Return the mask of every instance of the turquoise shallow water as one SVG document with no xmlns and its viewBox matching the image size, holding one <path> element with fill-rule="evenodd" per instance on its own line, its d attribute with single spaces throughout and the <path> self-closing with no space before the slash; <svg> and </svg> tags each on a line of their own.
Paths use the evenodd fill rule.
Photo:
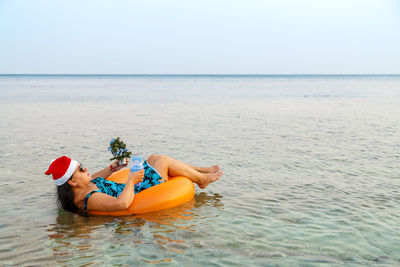
<svg viewBox="0 0 400 267">
<path fill-rule="evenodd" d="M 61 265 L 74 266 L 92 264 L 132 266 L 141 264 L 209 266 L 254 265 L 310 266 L 365 265 L 400 266 L 400 218 L 398 214 L 400 206 L 400 76 L 300 76 L 0 76 L 0 211 L 0 265 Z M 194 201 L 174 209 L 148 215 L 117 217 L 83 217 L 59 210 L 55 204 L 55 185 L 44 173 L 51 159 L 66 154 L 85 164 L 92 172 L 109 164 L 108 141 L 119 135 L 132 150 L 146 157 L 153 153 L 166 154 L 193 164 L 204 165 L 220 164 L 225 173 L 221 180 L 202 191 L 197 187 Z"/>
</svg>

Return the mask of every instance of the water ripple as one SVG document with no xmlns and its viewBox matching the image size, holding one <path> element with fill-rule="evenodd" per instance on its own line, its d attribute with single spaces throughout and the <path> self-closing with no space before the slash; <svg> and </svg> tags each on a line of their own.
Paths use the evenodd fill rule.
<svg viewBox="0 0 400 267">
<path fill-rule="evenodd" d="M 395 77 L 308 78 L 178 78 L 159 79 L 126 77 L 34 78 L 11 79 L 0 77 L 0 114 L 7 114 L 0 122 L 0 138 L 4 141 L 0 147 L 0 265 L 140 265 L 147 264 L 188 266 L 193 265 L 219 266 L 268 265 L 306 266 L 367 265 L 398 266 L 400 246 L 400 187 L 398 171 L 400 167 L 400 143 L 398 139 L 400 126 L 400 78 Z M 118 217 L 83 217 L 59 210 L 55 205 L 54 184 L 43 173 L 51 159 L 64 154 L 81 161 L 93 171 L 108 165 L 107 142 L 116 135 L 123 137 L 133 150 L 146 157 L 152 153 L 164 153 L 193 164 L 207 165 L 220 164 L 225 173 L 220 181 L 203 190 L 196 188 L 195 200 L 178 208 L 147 215 Z"/>
</svg>

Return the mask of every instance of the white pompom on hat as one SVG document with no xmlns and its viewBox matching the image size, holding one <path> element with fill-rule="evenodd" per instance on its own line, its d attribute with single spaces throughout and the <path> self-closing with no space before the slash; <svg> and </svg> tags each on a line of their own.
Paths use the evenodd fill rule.
<svg viewBox="0 0 400 267">
<path fill-rule="evenodd" d="M 45 173 L 47 175 L 53 174 L 53 179 L 57 186 L 61 186 L 62 185 L 70 179 L 75 170 L 78 165 L 78 162 L 69 158 L 65 156 L 61 156 L 63 157 L 57 158 L 58 159 L 52 161 L 48 169 Z"/>
</svg>

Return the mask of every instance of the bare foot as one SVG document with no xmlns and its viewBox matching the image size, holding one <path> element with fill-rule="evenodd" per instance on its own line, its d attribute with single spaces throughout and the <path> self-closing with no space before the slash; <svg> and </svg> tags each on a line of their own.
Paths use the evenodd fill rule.
<svg viewBox="0 0 400 267">
<path fill-rule="evenodd" d="M 199 167 L 197 170 L 202 173 L 216 173 L 221 169 L 218 165 L 214 165 L 210 167 Z"/>
<path fill-rule="evenodd" d="M 198 183 L 198 186 L 202 189 L 206 188 L 209 184 L 214 182 L 218 180 L 223 174 L 223 173 L 221 170 L 220 172 L 214 173 L 205 173 L 203 178 L 202 181 L 203 182 Z"/>
</svg>

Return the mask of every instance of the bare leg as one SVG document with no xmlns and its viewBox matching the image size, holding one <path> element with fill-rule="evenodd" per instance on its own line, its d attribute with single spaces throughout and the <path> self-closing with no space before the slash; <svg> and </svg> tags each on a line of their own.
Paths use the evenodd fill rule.
<svg viewBox="0 0 400 267">
<path fill-rule="evenodd" d="M 201 167 L 195 166 L 185 163 L 185 164 L 199 172 L 204 173 L 216 173 L 221 169 L 218 165 L 214 165 L 210 167 Z"/>
<path fill-rule="evenodd" d="M 164 179 L 168 179 L 168 177 L 179 176 L 184 176 L 188 178 L 193 182 L 198 184 L 200 188 L 205 188 L 211 183 L 216 181 L 222 176 L 223 172 L 219 172 L 217 173 L 213 172 L 207 173 L 203 173 L 193 168 L 189 165 L 183 162 L 169 157 L 164 155 L 151 155 L 147 160 L 149 164 L 153 166 L 160 174 Z"/>
</svg>

